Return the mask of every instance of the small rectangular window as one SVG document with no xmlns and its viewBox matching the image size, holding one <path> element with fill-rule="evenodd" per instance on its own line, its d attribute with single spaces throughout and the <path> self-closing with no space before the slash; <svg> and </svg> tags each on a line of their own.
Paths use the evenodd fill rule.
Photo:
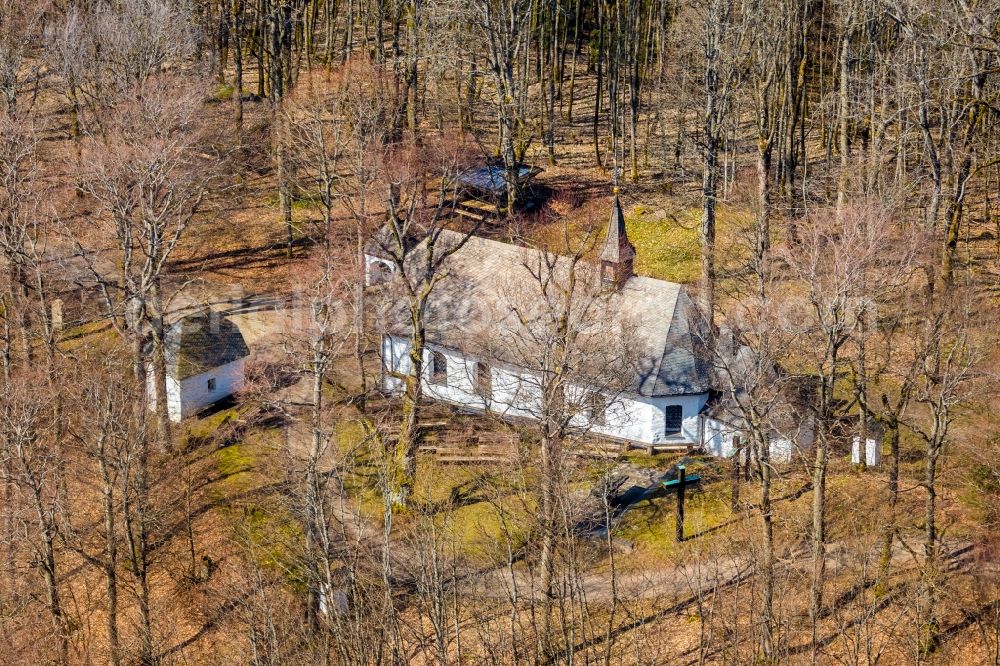
<svg viewBox="0 0 1000 666">
<path fill-rule="evenodd" d="M 430 379 L 431 383 L 437 385 L 447 385 L 447 360 L 444 354 L 435 350 L 431 356 Z"/>
<path fill-rule="evenodd" d="M 207 381 L 207 390 L 210 391 L 215 391 L 216 389 L 216 378 L 209 378 Z"/>
<path fill-rule="evenodd" d="M 683 414 L 682 407 L 677 405 L 670 405 L 665 407 L 664 413 L 665 417 L 665 435 L 671 435 L 679 434 L 682 429 Z"/>
</svg>

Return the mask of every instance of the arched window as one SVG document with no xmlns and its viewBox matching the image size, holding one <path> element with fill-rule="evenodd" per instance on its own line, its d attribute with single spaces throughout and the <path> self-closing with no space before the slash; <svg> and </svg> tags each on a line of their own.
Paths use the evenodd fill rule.
<svg viewBox="0 0 1000 666">
<path fill-rule="evenodd" d="M 436 385 L 447 385 L 447 360 L 444 354 L 438 351 L 433 351 L 431 355 L 430 382 Z"/>
</svg>

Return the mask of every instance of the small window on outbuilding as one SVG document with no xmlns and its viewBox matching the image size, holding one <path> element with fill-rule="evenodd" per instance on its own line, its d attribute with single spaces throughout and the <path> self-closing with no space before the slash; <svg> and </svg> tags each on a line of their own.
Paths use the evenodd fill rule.
<svg viewBox="0 0 1000 666">
<path fill-rule="evenodd" d="M 491 369 L 489 365 L 482 361 L 476 362 L 475 373 L 476 394 L 488 400 L 492 394 L 492 384 Z"/>
<path fill-rule="evenodd" d="M 669 436 L 678 434 L 682 431 L 683 412 L 682 407 L 678 405 L 669 405 L 664 408 L 665 424 L 665 434 Z"/>
<path fill-rule="evenodd" d="M 214 378 L 209 378 L 207 381 L 207 390 L 211 392 L 216 390 L 217 382 L 216 383 L 216 378 L 212 377 Z"/>
<path fill-rule="evenodd" d="M 437 385 L 447 385 L 448 381 L 447 374 L 447 360 L 444 354 L 438 351 L 434 351 L 431 356 L 430 379 L 431 383 Z"/>
</svg>

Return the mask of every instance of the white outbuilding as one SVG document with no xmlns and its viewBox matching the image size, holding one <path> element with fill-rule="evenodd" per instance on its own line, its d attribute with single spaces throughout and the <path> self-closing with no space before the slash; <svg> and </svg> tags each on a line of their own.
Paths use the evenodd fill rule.
<svg viewBox="0 0 1000 666">
<path fill-rule="evenodd" d="M 167 369 L 166 387 L 168 411 L 171 421 L 176 422 L 232 395 L 242 388 L 244 383 L 244 363 L 250 351 L 238 326 L 221 314 L 207 309 L 180 319 L 169 328 L 165 336 Z M 156 399 L 151 366 L 147 373 L 151 409 L 155 409 Z"/>
</svg>

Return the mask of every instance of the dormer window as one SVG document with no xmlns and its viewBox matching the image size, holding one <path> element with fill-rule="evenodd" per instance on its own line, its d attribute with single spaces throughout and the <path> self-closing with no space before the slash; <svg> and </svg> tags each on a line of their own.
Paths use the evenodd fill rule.
<svg viewBox="0 0 1000 666">
<path fill-rule="evenodd" d="M 376 257 L 369 256 L 367 260 L 366 283 L 367 286 L 382 284 L 389 281 L 395 272 L 393 264 L 387 260 Z"/>
</svg>

